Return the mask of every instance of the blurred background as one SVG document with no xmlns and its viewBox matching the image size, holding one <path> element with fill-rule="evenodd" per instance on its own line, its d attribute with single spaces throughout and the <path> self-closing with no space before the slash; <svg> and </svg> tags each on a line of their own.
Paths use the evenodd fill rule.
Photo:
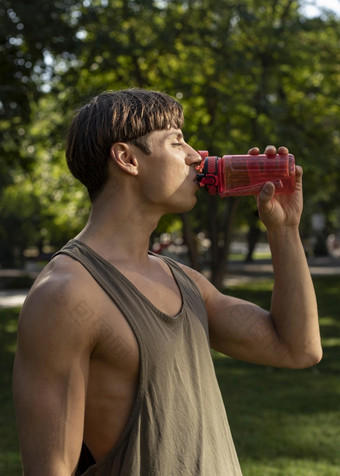
<svg viewBox="0 0 340 476">
<path fill-rule="evenodd" d="M 136 87 L 160 90 L 177 98 L 184 105 L 185 116 L 184 133 L 187 141 L 197 150 L 208 150 L 211 155 L 245 154 L 251 146 L 286 145 L 304 170 L 304 192 L 305 202 L 301 233 L 318 297 L 324 357 L 318 366 L 300 371 L 256 367 L 214 354 L 214 360 L 244 476 L 340 476 L 340 319 L 340 1 L 264 0 L 0 0 L 0 388 L 0 475 L 13 476 L 21 474 L 21 469 L 11 391 L 11 372 L 16 344 L 17 319 L 22 301 L 35 276 L 51 256 L 85 225 L 90 205 L 86 191 L 68 172 L 64 156 L 65 138 L 74 110 L 102 91 Z M 265 231 L 259 222 L 253 197 L 219 199 L 200 189 L 196 207 L 188 214 L 164 217 L 152 236 L 150 246 L 154 251 L 172 256 L 202 271 L 220 288 L 265 307 L 271 306 L 272 272 Z"/>
<path fill-rule="evenodd" d="M 184 106 L 186 119 L 184 129 L 186 140 L 197 149 L 207 149 L 213 155 L 246 153 L 251 146 L 286 145 L 304 169 L 305 209 L 301 231 L 308 256 L 339 254 L 340 186 L 340 59 L 339 39 L 340 33 L 339 2 L 314 2 L 286 0 L 92 0 L 29 0 L 1 0 L 0 5 L 0 221 L 0 268 L 36 269 L 84 225 L 89 208 L 86 192 L 69 174 L 64 159 L 65 136 L 74 110 L 94 95 L 108 89 L 139 87 L 160 90 L 176 97 Z M 263 232 L 257 221 L 254 198 L 222 199 L 211 197 L 201 190 L 195 211 L 183 216 L 165 217 L 152 238 L 151 246 L 156 250 L 172 246 L 172 251 L 196 268 L 207 268 L 215 285 L 220 285 L 225 272 L 232 242 L 260 242 Z"/>
</svg>

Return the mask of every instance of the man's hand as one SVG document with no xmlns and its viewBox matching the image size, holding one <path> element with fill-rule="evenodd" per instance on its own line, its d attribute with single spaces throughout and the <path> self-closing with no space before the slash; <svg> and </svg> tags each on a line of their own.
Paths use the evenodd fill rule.
<svg viewBox="0 0 340 476">
<path fill-rule="evenodd" d="M 268 231 L 275 231 L 287 227 L 299 225 L 303 206 L 302 187 L 302 178 L 303 172 L 301 166 L 296 166 L 296 188 L 294 193 L 285 195 L 275 195 L 275 187 L 273 183 L 269 182 L 265 184 L 260 193 L 256 198 L 258 203 L 259 215 L 261 219 Z M 277 151 L 275 146 L 269 145 L 265 148 L 265 153 L 268 157 L 275 156 L 277 152 L 281 155 L 287 155 L 289 151 L 286 147 L 280 147 Z M 260 152 L 258 148 L 254 147 L 247 152 L 251 155 L 258 155 Z"/>
</svg>

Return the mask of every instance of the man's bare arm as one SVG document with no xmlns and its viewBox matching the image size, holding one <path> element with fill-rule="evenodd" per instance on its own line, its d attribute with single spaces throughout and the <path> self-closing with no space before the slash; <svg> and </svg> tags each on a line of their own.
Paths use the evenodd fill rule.
<svg viewBox="0 0 340 476">
<path fill-rule="evenodd" d="M 296 190 L 292 195 L 275 198 L 273 184 L 267 184 L 258 198 L 260 216 L 267 228 L 269 242 L 272 252 L 275 279 L 270 312 L 266 311 L 251 303 L 220 294 L 206 279 L 192 271 L 187 271 L 197 283 L 205 300 L 209 319 L 211 346 L 217 350 L 233 357 L 260 364 L 297 368 L 313 365 L 321 359 L 322 353 L 319 330 L 317 306 L 313 285 L 298 230 L 302 209 L 302 169 L 297 166 L 296 175 L 297 181 Z M 267 148 L 267 153 L 275 155 L 276 149 L 272 146 Z M 289 152 L 285 147 L 278 151 L 283 154 Z"/>
<path fill-rule="evenodd" d="M 24 474 L 28 476 L 69 476 L 75 472 L 81 448 L 83 433 L 85 399 L 89 368 L 89 358 L 91 351 L 91 342 L 85 329 L 72 318 L 72 308 L 76 303 L 72 300 L 77 298 L 77 292 L 74 285 L 67 278 L 51 279 L 47 276 L 36 285 L 27 299 L 19 318 L 18 345 L 14 367 L 13 388 Z"/>
</svg>

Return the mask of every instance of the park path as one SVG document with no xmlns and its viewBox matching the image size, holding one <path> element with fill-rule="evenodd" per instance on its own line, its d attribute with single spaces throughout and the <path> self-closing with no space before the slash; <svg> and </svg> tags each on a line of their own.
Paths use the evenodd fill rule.
<svg viewBox="0 0 340 476">
<path fill-rule="evenodd" d="M 255 279 L 268 277 L 269 278 L 273 278 L 273 268 L 270 260 L 256 260 L 250 263 L 238 261 L 228 263 L 227 274 L 224 283 L 226 286 L 230 286 L 245 282 L 250 282 Z M 308 259 L 309 268 L 312 276 L 325 276 L 340 275 L 340 258 L 336 258 L 329 256 L 324 257 L 314 257 Z"/>
<path fill-rule="evenodd" d="M 270 278 L 273 276 L 273 269 L 270 260 L 256 260 L 249 263 L 238 261 L 233 261 L 229 262 L 226 277 L 224 283 L 227 287 L 242 283 L 250 282 L 254 280 L 267 277 Z M 308 259 L 310 269 L 312 276 L 321 276 L 340 275 L 340 258 L 326 257 L 317 257 Z M 0 308 L 21 307 L 28 293 L 28 289 L 12 290 L 0 290 Z M 19 275 L 21 271 L 5 270 L 0 270 L 0 282 L 11 273 Z"/>
</svg>

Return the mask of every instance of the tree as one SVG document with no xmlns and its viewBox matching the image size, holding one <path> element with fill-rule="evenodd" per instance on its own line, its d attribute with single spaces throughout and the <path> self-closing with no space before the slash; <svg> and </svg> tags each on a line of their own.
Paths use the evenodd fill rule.
<svg viewBox="0 0 340 476">
<path fill-rule="evenodd" d="M 111 0 L 44 2 L 31 2 L 32 7 L 27 10 L 23 2 L 3 1 L 2 11 L 11 20 L 7 26 L 4 42 L 9 64 L 5 84 L 15 77 L 25 99 L 26 113 L 14 107 L 10 121 L 0 121 L 0 130 L 13 131 L 16 142 L 5 140 L 7 149 L 11 143 L 12 156 L 21 156 L 24 166 L 7 168 L 10 173 L 9 185 L 22 169 L 27 180 L 36 179 L 43 162 L 55 164 L 52 190 L 60 188 L 67 195 L 68 187 L 62 164 L 62 146 L 66 113 L 101 90 L 137 86 L 162 90 L 178 98 L 184 106 L 186 118 L 184 132 L 187 139 L 196 149 L 207 149 L 211 154 L 246 153 L 250 146 L 257 145 L 262 149 L 270 142 L 289 147 L 305 170 L 306 218 L 311 217 L 317 203 L 321 203 L 324 212 L 333 217 L 338 206 L 336 194 L 340 177 L 337 155 L 339 148 L 339 53 L 338 48 L 340 24 L 339 19 L 329 14 L 312 20 L 302 17 L 299 8 L 302 2 L 291 0 L 218 0 L 163 0 Z M 236 219 L 240 221 L 246 199 L 223 199 L 209 196 L 202 190 L 197 207 L 182 221 L 194 264 L 199 262 L 192 237 L 199 231 L 204 231 L 212 242 L 210 266 L 212 281 L 220 287 L 225 272 L 231 233 Z M 53 194 L 43 188 L 36 192 L 39 216 L 50 213 L 49 223 L 59 223 L 63 208 Z M 53 122 L 42 133 L 34 127 L 49 110 L 53 112 Z M 26 28 L 31 14 L 38 15 L 38 30 L 33 32 Z M 38 154 L 27 153 L 33 139 L 37 145 Z M 32 123 L 32 128 L 22 127 L 18 137 L 18 124 Z M 72 213 L 62 221 L 68 224 L 76 219 Z M 49 159 L 43 159 L 43 150 L 49 150 Z M 24 54 L 26 64 L 17 63 Z M 0 160 L 10 156 L 8 149 Z M 51 31 L 46 28 L 53 18 Z M 52 200 L 55 207 L 46 206 Z"/>
<path fill-rule="evenodd" d="M 0 260 L 3 265 L 11 265 L 18 261 L 16 257 L 22 257 L 22 250 L 29 244 L 39 244 L 42 238 L 40 225 L 44 210 L 38 195 L 32 192 L 37 186 L 31 179 L 36 172 L 37 150 L 39 146 L 34 143 L 30 134 L 31 124 L 35 123 L 39 100 L 44 97 L 49 87 L 49 83 L 57 80 L 56 71 L 52 66 L 57 57 L 59 64 L 69 62 L 76 54 L 79 41 L 75 35 L 77 31 L 73 19 L 76 6 L 74 2 L 65 0 L 54 2 L 32 0 L 28 3 L 20 0 L 0 0 L 0 54 L 1 59 L 0 82 L 0 197 L 1 226 L 0 233 L 1 246 L 0 251 Z M 59 140 L 57 130 L 52 130 L 56 144 Z"/>
<path fill-rule="evenodd" d="M 28 3 L 21 0 L 1 0 L 0 7 L 0 19 L 1 23 L 0 34 L 1 73 L 0 88 L 0 133 L 1 145 L 0 154 L 2 168 L 13 169 L 13 158 L 18 159 L 18 151 L 21 152 L 19 166 L 25 168 L 29 167 L 30 162 L 20 146 L 21 140 L 25 133 L 25 127 L 31 120 L 32 105 L 36 104 L 46 89 L 47 80 L 52 81 L 55 73 L 52 67 L 53 58 L 58 56 L 58 62 L 66 62 L 76 54 L 79 41 L 76 36 L 77 28 L 72 20 L 76 7 L 75 2 L 64 0 L 57 2 L 52 2 L 33 0 Z M 4 174 L 0 177 L 5 180 Z"/>
</svg>

